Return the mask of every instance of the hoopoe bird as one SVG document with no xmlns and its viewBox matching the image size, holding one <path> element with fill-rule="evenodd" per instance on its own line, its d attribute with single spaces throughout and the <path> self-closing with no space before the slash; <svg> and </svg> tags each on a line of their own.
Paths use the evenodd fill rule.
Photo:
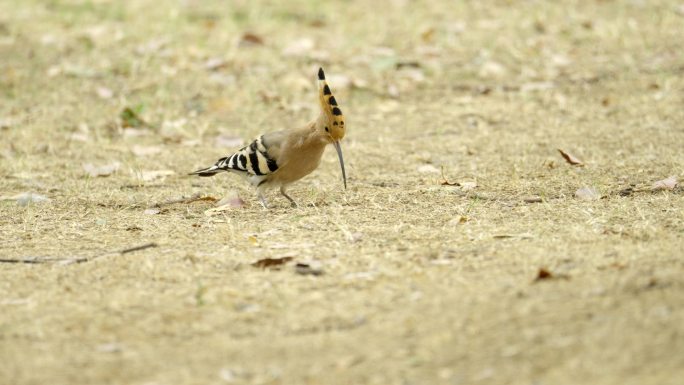
<svg viewBox="0 0 684 385">
<path fill-rule="evenodd" d="M 331 90 L 326 81 L 324 72 L 321 67 L 318 72 L 318 97 L 321 111 L 318 117 L 303 127 L 273 132 L 261 135 L 249 144 L 231 155 L 218 160 L 213 166 L 195 171 L 191 175 L 209 177 L 225 171 L 236 173 L 245 177 L 257 190 L 258 197 L 264 208 L 269 208 L 264 193 L 265 189 L 279 188 L 282 195 L 290 202 L 293 207 L 297 206 L 295 200 L 287 194 L 286 190 L 289 185 L 314 171 L 319 165 L 326 146 L 331 143 L 337 151 L 345 189 L 347 186 L 344 162 L 340 141 L 345 137 L 345 119 Z"/>
</svg>

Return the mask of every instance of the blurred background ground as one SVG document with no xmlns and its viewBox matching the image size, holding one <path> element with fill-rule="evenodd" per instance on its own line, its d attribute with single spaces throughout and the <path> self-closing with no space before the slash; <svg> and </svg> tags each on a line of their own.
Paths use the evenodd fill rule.
<svg viewBox="0 0 684 385">
<path fill-rule="evenodd" d="M 684 106 L 684 3 L 676 1 L 378 1 L 24 1 L 0 0 L 0 259 L 0 382 L 8 384 L 456 384 L 479 383 L 532 384 L 678 384 L 684 376 L 683 188 L 651 189 L 657 180 L 683 178 Z M 292 209 L 274 193 L 271 210 L 263 211 L 248 186 L 232 174 L 202 180 L 185 174 L 213 162 L 262 132 L 300 126 L 316 115 L 315 72 L 323 65 L 350 128 L 343 144 L 350 184 L 345 192 L 334 152 L 329 149 L 319 170 L 290 189 L 301 207 Z M 232 208 L 212 213 L 216 200 L 237 195 Z M 569 165 L 556 150 L 560 148 L 583 161 L 583 166 Z M 289 262 L 263 269 L 251 264 L 269 258 Z M 152 247 L 122 254 L 117 251 L 154 243 Z"/>
</svg>

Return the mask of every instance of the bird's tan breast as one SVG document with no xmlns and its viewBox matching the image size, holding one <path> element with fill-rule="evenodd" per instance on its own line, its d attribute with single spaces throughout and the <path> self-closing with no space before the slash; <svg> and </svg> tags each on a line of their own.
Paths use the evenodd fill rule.
<svg viewBox="0 0 684 385">
<path fill-rule="evenodd" d="M 278 162 L 280 166 L 271 179 L 271 183 L 282 184 L 289 184 L 302 178 L 314 171 L 319 165 L 327 143 L 320 138 L 315 136 L 303 137 L 291 136 L 280 149 Z"/>
</svg>

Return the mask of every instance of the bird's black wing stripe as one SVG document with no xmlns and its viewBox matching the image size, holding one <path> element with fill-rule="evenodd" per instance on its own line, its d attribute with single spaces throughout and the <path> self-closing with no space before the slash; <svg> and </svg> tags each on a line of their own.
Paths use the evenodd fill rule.
<svg viewBox="0 0 684 385">
<path fill-rule="evenodd" d="M 259 167 L 259 162 L 258 155 L 256 151 L 249 153 L 249 158 L 252 170 L 253 171 L 255 175 L 265 175 L 261 171 Z M 255 146 L 256 148 L 256 143 Z"/>
<path fill-rule="evenodd" d="M 265 157 L 267 161 L 267 165 L 270 172 L 273 172 L 277 170 L 278 168 L 276 161 L 264 154 Z"/>
</svg>

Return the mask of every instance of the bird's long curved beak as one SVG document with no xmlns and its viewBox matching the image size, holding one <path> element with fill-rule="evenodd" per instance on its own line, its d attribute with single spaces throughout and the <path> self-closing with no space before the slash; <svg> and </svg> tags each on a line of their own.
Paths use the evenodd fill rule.
<svg viewBox="0 0 684 385">
<path fill-rule="evenodd" d="M 343 156 L 341 148 L 339 141 L 334 141 L 333 144 L 337 152 L 341 168 L 344 184 L 345 189 L 347 188 L 346 175 Z"/>
</svg>

